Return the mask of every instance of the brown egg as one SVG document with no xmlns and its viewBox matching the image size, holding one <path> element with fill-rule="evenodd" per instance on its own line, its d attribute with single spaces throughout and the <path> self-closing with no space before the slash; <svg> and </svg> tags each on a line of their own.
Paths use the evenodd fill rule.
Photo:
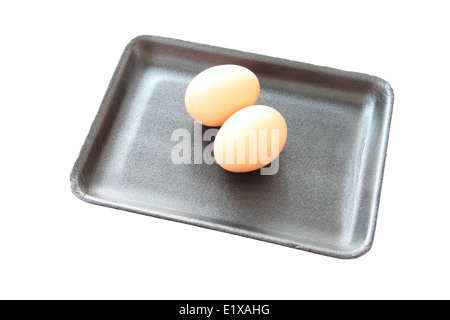
<svg viewBox="0 0 450 320">
<path fill-rule="evenodd" d="M 219 130 L 214 141 L 214 156 L 218 164 L 226 170 L 234 172 L 246 172 L 260 169 L 274 160 L 282 150 L 286 142 L 287 136 L 287 126 L 284 118 L 278 111 L 271 107 L 262 105 L 257 105 L 244 108 L 234 113 L 223 125 Z"/>
<path fill-rule="evenodd" d="M 236 65 L 218 65 L 205 70 L 197 75 L 190 83 L 185 94 L 185 103 L 188 113 L 196 120 L 207 126 L 221 126 L 232 114 L 241 109 L 255 104 L 260 92 L 260 84 L 255 74 L 247 68 Z"/>
</svg>

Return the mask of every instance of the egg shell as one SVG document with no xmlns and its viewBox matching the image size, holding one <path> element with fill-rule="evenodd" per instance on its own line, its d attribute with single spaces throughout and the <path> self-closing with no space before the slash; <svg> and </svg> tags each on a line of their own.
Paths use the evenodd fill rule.
<svg viewBox="0 0 450 320">
<path fill-rule="evenodd" d="M 191 81 L 186 90 L 185 97 L 185 101 L 186 109 L 193 119 L 200 122 L 204 125 L 213 127 L 220 126 L 234 113 L 238 110 L 255 104 L 258 98 L 260 91 L 260 85 L 258 79 L 254 73 L 245 67 L 230 64 L 215 66 L 207 69 L 200 73 Z"/>
<path fill-rule="evenodd" d="M 223 125 L 219 130 L 214 141 L 214 156 L 217 163 L 223 168 L 232 172 L 247 172 L 259 169 L 270 163 L 277 157 L 284 147 L 287 139 L 287 127 L 285 119 L 278 111 L 271 107 L 263 105 L 254 105 L 242 109 L 234 113 Z"/>
</svg>

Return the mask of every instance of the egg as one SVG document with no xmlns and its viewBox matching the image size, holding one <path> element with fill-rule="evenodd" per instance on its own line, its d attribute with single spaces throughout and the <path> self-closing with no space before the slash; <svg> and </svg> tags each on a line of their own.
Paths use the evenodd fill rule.
<svg viewBox="0 0 450 320">
<path fill-rule="evenodd" d="M 247 172 L 256 170 L 265 166 L 277 158 L 277 157 L 284 147 L 287 139 L 287 127 L 285 119 L 278 111 L 271 107 L 263 105 L 254 105 L 239 110 L 229 117 L 219 130 L 215 138 L 213 147 L 215 160 L 222 168 L 232 172 Z"/>
<path fill-rule="evenodd" d="M 185 95 L 185 105 L 188 112 L 194 120 L 201 122 L 203 125 L 216 127 L 222 125 L 232 114 L 241 109 L 255 104 L 260 92 L 260 85 L 258 79 L 254 73 L 245 67 L 230 64 L 215 66 L 207 69 L 200 73 L 191 81 L 186 90 Z"/>
</svg>

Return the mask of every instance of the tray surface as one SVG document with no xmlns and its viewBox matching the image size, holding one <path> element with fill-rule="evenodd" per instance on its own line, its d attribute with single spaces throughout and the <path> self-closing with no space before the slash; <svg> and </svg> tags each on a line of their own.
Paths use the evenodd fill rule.
<svg viewBox="0 0 450 320">
<path fill-rule="evenodd" d="M 354 258 L 366 253 L 372 245 L 374 234 L 393 103 L 393 92 L 387 82 L 372 76 L 178 40 L 151 36 L 140 36 L 131 41 L 124 51 L 93 124 L 71 173 L 72 192 L 84 201 L 209 228 L 340 258 Z M 171 157 L 172 150 L 178 142 L 171 139 L 173 132 L 180 128 L 190 131 L 194 150 L 194 136 L 199 134 L 184 105 L 184 96 L 188 83 L 202 70 L 218 64 L 237 64 L 249 68 L 258 76 L 262 90 L 257 103 L 274 107 L 285 117 L 288 128 L 287 142 L 279 158 L 279 171 L 273 175 L 260 175 L 258 171 L 241 174 L 227 172 L 215 164 L 173 164 Z M 207 140 L 201 148 L 210 144 Z"/>
</svg>

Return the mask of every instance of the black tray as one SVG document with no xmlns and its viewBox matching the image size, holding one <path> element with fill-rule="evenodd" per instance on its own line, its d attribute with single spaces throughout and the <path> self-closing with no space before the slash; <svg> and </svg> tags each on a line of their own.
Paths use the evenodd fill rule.
<svg viewBox="0 0 450 320">
<path fill-rule="evenodd" d="M 126 47 L 71 174 L 72 189 L 75 195 L 84 201 L 209 228 L 340 258 L 358 257 L 369 250 L 373 241 L 393 103 L 393 93 L 389 84 L 377 77 L 194 43 L 152 36 L 139 36 Z M 257 75 L 261 84 L 261 93 L 257 103 L 272 106 L 282 113 L 288 125 L 288 138 L 284 149 L 279 158 L 279 171 L 274 175 L 260 175 L 259 171 L 242 174 L 230 173 L 215 165 L 202 164 L 176 165 L 171 161 L 171 152 L 176 142 L 171 140 L 172 133 L 179 128 L 187 129 L 194 137 L 194 123 L 185 110 L 184 95 L 187 86 L 196 74 L 209 67 L 220 64 L 237 64 L 247 67 Z"/>
</svg>

